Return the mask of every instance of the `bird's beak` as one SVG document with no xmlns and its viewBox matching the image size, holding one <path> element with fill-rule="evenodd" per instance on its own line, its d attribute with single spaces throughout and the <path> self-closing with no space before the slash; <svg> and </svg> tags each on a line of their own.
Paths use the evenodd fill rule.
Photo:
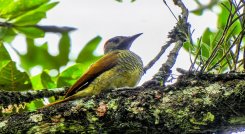
<svg viewBox="0 0 245 134">
<path fill-rule="evenodd" d="M 130 37 L 129 36 L 129 40 L 133 41 L 132 42 L 141 35 L 144 33 L 140 33 L 135 35 L 134 35 Z"/>
<path fill-rule="evenodd" d="M 144 33 L 140 33 L 132 36 L 129 36 L 128 38 L 123 41 L 121 45 L 125 48 L 129 49 L 136 38 L 137 38 Z"/>
</svg>

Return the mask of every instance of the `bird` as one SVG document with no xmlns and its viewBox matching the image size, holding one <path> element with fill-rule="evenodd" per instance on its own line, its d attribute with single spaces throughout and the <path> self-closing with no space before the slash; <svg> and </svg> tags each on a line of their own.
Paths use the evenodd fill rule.
<svg viewBox="0 0 245 134">
<path fill-rule="evenodd" d="M 141 78 L 144 73 L 143 68 L 143 63 L 140 57 L 136 54 L 130 50 L 130 48 L 135 39 L 139 37 L 143 33 L 139 33 L 132 36 L 117 36 L 110 39 L 104 44 L 104 56 L 103 56 L 89 67 L 89 69 L 69 88 L 66 92 L 63 100 L 58 101 L 49 104 L 43 107 L 48 107 L 56 104 L 81 98 L 89 96 L 97 95 L 104 91 L 118 88 L 127 87 L 133 87 L 137 85 Z"/>
</svg>

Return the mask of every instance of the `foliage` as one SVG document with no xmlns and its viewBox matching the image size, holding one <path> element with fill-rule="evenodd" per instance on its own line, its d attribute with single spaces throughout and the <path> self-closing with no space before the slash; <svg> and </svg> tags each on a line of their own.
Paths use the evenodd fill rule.
<svg viewBox="0 0 245 134">
<path fill-rule="evenodd" d="M 58 47 L 59 55 L 54 56 L 48 52 L 48 42 L 39 45 L 36 39 L 39 38 L 43 38 L 48 31 L 37 24 L 45 18 L 48 11 L 56 6 L 59 2 L 53 2 L 50 0 L 0 0 L 0 91 L 4 90 L 9 91 L 17 91 L 31 89 L 39 90 L 39 89 L 69 86 L 73 84 L 84 72 L 89 66 L 101 56 L 95 55 L 94 51 L 101 41 L 101 37 L 98 36 L 89 41 L 74 60 L 69 59 L 71 45 L 71 41 L 69 31 L 54 32 L 55 34 L 59 34 L 60 36 Z M 231 2 L 224 2 L 221 7 L 221 11 L 218 15 L 218 30 L 212 30 L 207 28 L 201 37 L 194 44 L 191 39 L 184 44 L 184 49 L 188 51 L 194 58 L 190 70 L 205 72 L 209 72 L 222 73 L 226 71 L 238 71 L 245 67 L 244 57 L 240 56 L 242 52 L 245 54 L 245 47 L 243 44 L 243 37 L 245 33 L 244 12 L 240 10 L 245 5 L 241 2 L 237 3 Z M 11 44 L 15 37 L 21 35 L 26 38 L 27 52 L 23 54 L 14 49 L 13 45 L 20 45 L 18 44 Z M 204 6 L 197 0 L 195 1 L 200 7 L 192 12 L 197 15 L 202 15 L 206 9 L 209 10 L 217 4 L 218 0 L 210 1 L 209 5 Z M 18 55 L 20 59 L 20 68 L 11 58 L 11 56 L 6 48 L 7 46 L 11 49 L 12 48 Z M 31 75 L 31 70 L 37 66 L 42 68 L 42 72 L 34 76 Z M 29 109 L 35 109 L 35 107 L 40 106 L 40 100 L 38 100 L 29 105 Z M 70 62 L 75 62 L 75 64 L 71 66 L 66 65 Z M 123 2 L 123 0 L 115 0 L 119 2 Z M 60 68 L 65 68 L 62 72 Z M 57 74 L 53 74 L 54 70 Z M 133 3 L 135 0 L 131 0 Z"/>
<path fill-rule="evenodd" d="M 218 22 L 217 24 L 218 30 L 210 30 L 208 27 L 203 34 L 202 37 L 197 40 L 197 43 L 193 43 L 190 41 L 186 42 L 184 46 L 185 50 L 189 51 L 191 55 L 195 56 L 193 62 L 192 60 L 192 65 L 190 69 L 193 70 L 193 69 L 198 70 L 202 72 L 209 72 L 209 71 L 213 72 L 220 73 L 228 71 L 238 71 L 242 70 L 242 68 L 244 57 L 239 56 L 244 50 L 243 39 L 245 32 L 244 18 L 244 14 L 241 8 L 245 5 L 241 2 L 237 3 L 231 1 L 227 2 L 221 3 L 221 11 L 218 15 Z"/>
<path fill-rule="evenodd" d="M 0 0 L 0 90 L 13 91 L 27 90 L 33 89 L 38 90 L 48 88 L 48 89 L 58 87 L 69 86 L 73 84 L 75 80 L 79 78 L 83 72 L 87 69 L 90 64 L 96 60 L 101 57 L 93 54 L 96 48 L 101 41 L 101 37 L 97 36 L 86 44 L 79 54 L 79 55 L 75 60 L 76 63 L 72 66 L 67 68 L 61 72 L 61 67 L 66 67 L 68 62 L 75 62 L 69 59 L 71 44 L 71 39 L 70 41 L 69 31 L 65 31 L 59 32 L 60 36 L 58 47 L 59 54 L 55 56 L 51 55 L 48 51 L 48 46 L 51 45 L 46 42 L 42 44 L 38 44 L 36 41 L 37 38 L 43 38 L 47 32 L 51 32 L 50 31 L 43 29 L 38 24 L 41 20 L 45 18 L 47 12 L 58 4 L 58 2 L 51 2 L 51 0 L 37 0 L 33 1 L 27 0 Z M 11 44 L 15 37 L 20 35 L 24 35 L 26 39 L 27 51 L 24 55 L 20 53 L 11 46 L 20 44 Z M 18 55 L 20 59 L 20 67 L 17 68 L 16 62 L 12 61 L 10 54 L 7 50 L 5 46 L 10 46 Z M 31 70 L 37 66 L 42 67 L 42 72 L 35 76 L 31 76 Z M 36 105 L 40 105 L 40 100 L 31 103 L 28 107 L 31 109 L 35 109 Z M 54 70 L 59 73 L 57 75 L 51 75 Z M 24 68 L 24 72 L 19 70 L 23 70 Z M 56 34 L 58 33 L 54 32 Z"/>
</svg>

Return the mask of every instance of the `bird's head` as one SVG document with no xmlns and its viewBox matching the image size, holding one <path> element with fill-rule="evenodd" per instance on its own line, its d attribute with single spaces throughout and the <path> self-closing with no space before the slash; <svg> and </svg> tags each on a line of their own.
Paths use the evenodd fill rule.
<svg viewBox="0 0 245 134">
<path fill-rule="evenodd" d="M 110 39 L 105 43 L 104 48 L 104 52 L 105 54 L 112 51 L 117 50 L 129 50 L 129 49 L 131 46 L 134 40 L 142 34 L 143 33 L 140 33 L 132 36 L 126 37 L 128 36 L 117 36 Z"/>
</svg>

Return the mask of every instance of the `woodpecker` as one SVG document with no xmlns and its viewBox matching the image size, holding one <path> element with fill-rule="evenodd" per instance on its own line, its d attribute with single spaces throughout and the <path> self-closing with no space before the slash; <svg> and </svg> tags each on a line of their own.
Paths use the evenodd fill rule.
<svg viewBox="0 0 245 134">
<path fill-rule="evenodd" d="M 140 57 L 133 52 L 129 50 L 134 40 L 139 37 L 143 33 L 141 33 L 131 36 L 117 36 L 110 39 L 105 43 L 104 48 L 104 56 L 94 63 L 90 67 L 67 91 L 63 100 L 58 101 L 50 104 L 45 107 L 60 103 L 67 101 L 73 100 L 84 97 L 95 95 L 97 95 L 102 92 L 107 90 L 124 87 L 134 87 L 138 83 L 141 78 L 143 74 L 143 63 Z"/>
</svg>

